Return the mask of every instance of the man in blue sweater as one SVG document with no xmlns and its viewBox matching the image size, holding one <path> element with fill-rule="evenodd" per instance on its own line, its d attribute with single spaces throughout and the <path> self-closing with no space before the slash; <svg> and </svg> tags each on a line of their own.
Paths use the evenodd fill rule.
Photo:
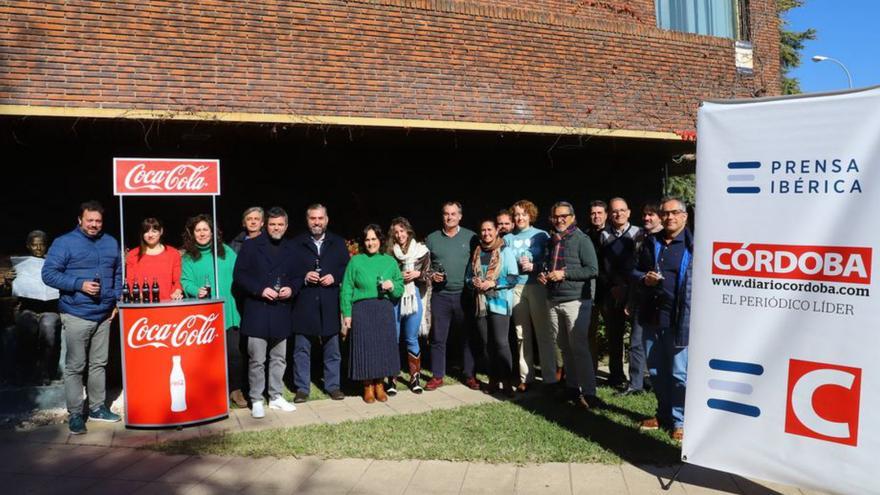
<svg viewBox="0 0 880 495">
<path fill-rule="evenodd" d="M 87 432 L 83 415 L 83 374 L 88 362 L 88 378 L 89 420 L 111 422 L 120 421 L 120 416 L 111 412 L 105 404 L 105 372 L 108 356 L 110 324 L 116 313 L 116 303 L 121 294 L 121 269 L 119 248 L 116 239 L 102 232 L 104 209 L 98 201 L 88 201 L 80 205 L 77 228 L 55 240 L 49 249 L 42 271 L 43 283 L 60 291 L 59 308 L 62 325 L 62 334 L 66 344 L 66 358 L 63 373 L 67 406 L 69 414 L 68 426 L 71 434 L 83 434 Z"/>
</svg>

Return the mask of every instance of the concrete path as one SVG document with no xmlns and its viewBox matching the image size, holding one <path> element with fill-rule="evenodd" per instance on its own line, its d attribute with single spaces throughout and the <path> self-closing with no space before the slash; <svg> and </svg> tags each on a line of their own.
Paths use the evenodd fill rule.
<svg viewBox="0 0 880 495">
<path fill-rule="evenodd" d="M 224 494 L 228 493 L 283 494 L 507 494 L 710 494 L 714 493 L 759 494 L 808 494 L 795 488 L 756 481 L 688 465 L 668 492 L 660 487 L 670 476 L 673 468 L 626 464 L 617 465 L 552 463 L 537 465 L 518 465 L 433 461 L 389 461 L 356 459 L 324 460 L 317 458 L 257 458 L 165 455 L 138 448 L 152 443 L 210 435 L 223 431 L 235 432 L 326 423 L 388 415 L 416 413 L 495 401 L 496 399 L 460 385 L 452 385 L 418 396 L 404 391 L 384 404 L 366 405 L 356 396 L 340 401 L 321 400 L 299 405 L 295 413 L 277 413 L 269 409 L 264 420 L 252 420 L 248 410 L 232 410 L 229 418 L 213 424 L 179 430 L 146 431 L 125 429 L 122 424 L 88 423 L 89 434 L 78 436 L 68 435 L 66 424 L 49 426 L 26 432 L 0 431 L 0 491 L 5 494 L 83 493 L 92 494 Z"/>
</svg>

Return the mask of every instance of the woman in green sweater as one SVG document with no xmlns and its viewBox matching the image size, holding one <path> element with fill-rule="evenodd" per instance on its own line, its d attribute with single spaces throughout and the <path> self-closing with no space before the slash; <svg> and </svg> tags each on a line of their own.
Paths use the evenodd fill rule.
<svg viewBox="0 0 880 495">
<path fill-rule="evenodd" d="M 224 308 L 224 320 L 226 329 L 228 370 L 230 397 L 235 404 L 241 407 L 247 407 L 242 391 L 242 373 L 244 363 L 239 349 L 239 331 L 240 317 L 232 293 L 233 271 L 237 255 L 229 246 L 221 242 L 217 247 L 219 285 L 214 277 L 213 234 L 213 220 L 209 215 L 201 214 L 188 219 L 183 235 L 183 253 L 181 267 L 181 284 L 186 297 L 203 299 L 209 297 L 225 299 Z M 218 239 L 222 237 L 218 230 Z"/>
<path fill-rule="evenodd" d="M 382 230 L 378 225 L 370 224 L 363 230 L 362 253 L 353 257 L 347 266 L 341 288 L 340 305 L 343 318 L 343 337 L 351 332 L 349 368 L 349 375 L 352 380 L 362 381 L 364 385 L 364 402 L 371 403 L 377 400 L 385 402 L 387 398 L 382 382 L 385 377 L 396 375 L 400 367 L 393 300 L 400 299 L 404 289 L 403 278 L 394 257 L 379 252 L 384 240 Z"/>
</svg>

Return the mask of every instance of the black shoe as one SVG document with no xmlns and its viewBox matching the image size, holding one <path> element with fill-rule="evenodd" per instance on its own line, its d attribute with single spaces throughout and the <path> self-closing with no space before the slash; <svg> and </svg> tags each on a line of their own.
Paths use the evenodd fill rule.
<svg viewBox="0 0 880 495">
<path fill-rule="evenodd" d="M 70 414 L 68 420 L 68 424 L 70 433 L 74 435 L 79 435 L 87 433 L 84 419 L 81 414 Z"/>
<path fill-rule="evenodd" d="M 616 393 L 615 396 L 618 397 L 622 397 L 635 396 L 640 395 L 646 393 L 645 390 L 631 388 L 627 388 L 627 389 Z"/>
<path fill-rule="evenodd" d="M 574 405 L 585 410 L 596 409 L 604 407 L 604 402 L 598 397 L 594 395 L 579 395 L 577 399 L 574 401 Z"/>
<path fill-rule="evenodd" d="M 298 390 L 295 394 L 293 402 L 296 403 L 303 403 L 307 402 L 309 398 L 309 394 L 305 392 L 299 391 Z M 332 398 L 332 394 L 331 392 L 331 396 Z"/>
<path fill-rule="evenodd" d="M 332 400 L 343 400 L 345 397 L 344 393 L 341 390 L 337 389 L 329 392 L 329 395 Z M 303 402 L 307 399 L 307 395 L 305 400 L 304 398 L 302 402 Z M 296 399 L 294 399 L 294 402 L 296 402 Z M 298 393 L 297 396 L 298 398 Z"/>
</svg>

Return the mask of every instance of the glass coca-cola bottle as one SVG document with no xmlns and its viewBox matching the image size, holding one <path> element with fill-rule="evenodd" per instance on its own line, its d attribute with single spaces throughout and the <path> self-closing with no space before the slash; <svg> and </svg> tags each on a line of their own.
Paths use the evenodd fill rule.
<svg viewBox="0 0 880 495">
<path fill-rule="evenodd" d="M 154 277 L 151 288 L 151 298 L 153 303 L 158 303 L 160 300 L 159 287 L 158 282 L 156 277 Z"/>
<path fill-rule="evenodd" d="M 206 276 L 205 275 L 203 288 L 207 291 L 206 292 L 205 298 L 210 300 L 212 289 L 209 280 L 208 276 Z"/>
<path fill-rule="evenodd" d="M 141 287 L 141 291 L 142 303 L 146 304 L 150 303 L 150 287 L 146 277 L 144 277 L 143 282 Z"/>
<path fill-rule="evenodd" d="M 131 293 L 129 285 L 127 281 L 123 284 L 122 291 L 122 302 L 125 303 L 130 303 L 131 301 Z"/>
<path fill-rule="evenodd" d="M 131 302 L 137 304 L 141 303 L 141 297 L 140 288 L 135 278 L 132 279 L 131 296 Z"/>
</svg>

